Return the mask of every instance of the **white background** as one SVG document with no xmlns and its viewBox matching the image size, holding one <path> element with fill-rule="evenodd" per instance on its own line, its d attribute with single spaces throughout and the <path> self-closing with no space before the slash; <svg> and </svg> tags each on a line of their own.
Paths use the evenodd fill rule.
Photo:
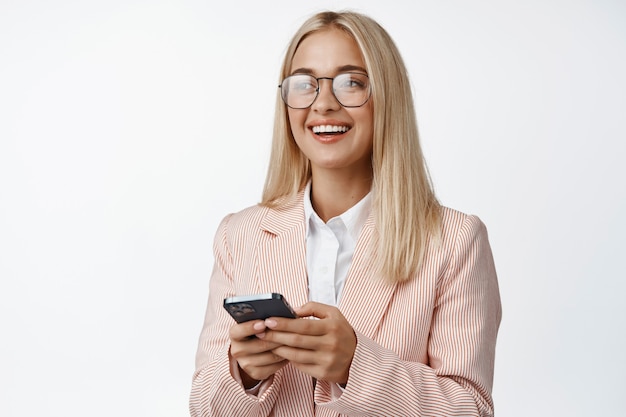
<svg viewBox="0 0 626 417">
<path fill-rule="evenodd" d="M 626 206 L 626 3 L 617 0 L 519 1 L 319 1 L 231 2 L 154 0 L 69 1 L 0 0 L 0 416 L 185 416 L 196 345 L 203 317 L 212 262 L 212 237 L 222 216 L 259 201 L 267 163 L 279 66 L 287 41 L 307 15 L 324 8 L 350 8 L 370 14 L 392 33 L 408 65 L 413 83 L 423 145 L 439 198 L 444 204 L 480 216 L 487 225 L 499 275 L 504 312 L 498 343 L 494 394 L 498 416 L 618 416 L 626 410 L 626 310 L 625 306 Z"/>
</svg>

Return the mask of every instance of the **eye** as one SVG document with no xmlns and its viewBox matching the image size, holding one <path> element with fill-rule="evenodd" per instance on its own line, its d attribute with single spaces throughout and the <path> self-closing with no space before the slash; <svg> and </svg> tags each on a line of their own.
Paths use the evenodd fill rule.
<svg viewBox="0 0 626 417">
<path fill-rule="evenodd" d="M 317 89 L 317 81 L 312 76 L 304 75 L 296 75 L 289 77 L 288 85 L 290 90 L 294 92 L 305 93 Z"/>
<path fill-rule="evenodd" d="M 367 76 L 363 74 L 353 73 L 339 74 L 335 79 L 335 88 L 342 90 L 354 91 L 358 90 L 358 91 L 367 89 L 368 85 L 368 80 Z"/>
</svg>

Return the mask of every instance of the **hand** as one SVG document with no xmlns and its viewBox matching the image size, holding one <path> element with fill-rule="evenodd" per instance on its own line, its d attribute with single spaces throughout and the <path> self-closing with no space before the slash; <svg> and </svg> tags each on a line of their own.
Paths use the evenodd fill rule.
<svg viewBox="0 0 626 417">
<path fill-rule="evenodd" d="M 301 318 L 297 319 L 273 318 L 265 320 L 265 324 L 269 330 L 258 336 L 265 341 L 277 344 L 272 352 L 289 361 L 299 370 L 317 379 L 342 384 L 347 383 L 350 367 L 356 347 L 356 336 L 351 326 L 342 314 L 336 307 L 314 302 L 310 302 L 295 310 L 299 317 L 315 317 L 320 320 Z"/>
<path fill-rule="evenodd" d="M 231 342 L 230 351 L 231 356 L 236 360 L 239 366 L 243 384 L 246 389 L 254 387 L 260 380 L 266 379 L 288 363 L 285 359 L 275 354 L 272 350 L 280 346 L 280 344 L 261 339 L 266 329 L 264 322 L 260 320 L 256 320 L 238 324 L 236 324 L 231 327 L 229 334 Z"/>
</svg>

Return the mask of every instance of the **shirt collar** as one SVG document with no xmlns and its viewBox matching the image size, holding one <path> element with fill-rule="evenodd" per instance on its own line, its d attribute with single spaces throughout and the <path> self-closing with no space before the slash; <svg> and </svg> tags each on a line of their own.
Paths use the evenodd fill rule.
<svg viewBox="0 0 626 417">
<path fill-rule="evenodd" d="M 351 237 L 356 241 L 363 225 L 366 221 L 369 215 L 371 208 L 371 191 L 357 203 L 342 214 L 333 218 L 334 219 L 338 218 L 342 220 Z M 322 221 L 313 209 L 310 195 L 311 187 L 311 181 L 309 180 L 305 187 L 303 199 L 305 218 L 306 235 L 308 238 L 310 231 L 310 226 L 312 221 Z"/>
</svg>

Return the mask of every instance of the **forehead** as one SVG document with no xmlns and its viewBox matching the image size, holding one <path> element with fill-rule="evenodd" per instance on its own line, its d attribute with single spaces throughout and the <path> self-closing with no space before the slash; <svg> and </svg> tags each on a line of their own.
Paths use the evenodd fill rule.
<svg viewBox="0 0 626 417">
<path fill-rule="evenodd" d="M 290 73 L 299 72 L 304 69 L 316 75 L 330 75 L 337 72 L 339 68 L 353 66 L 365 68 L 365 64 L 363 56 L 359 47 L 355 40 L 347 33 L 341 30 L 335 28 L 331 28 L 316 32 L 310 35 L 303 40 L 298 47 L 293 57 L 291 64 Z"/>
</svg>

